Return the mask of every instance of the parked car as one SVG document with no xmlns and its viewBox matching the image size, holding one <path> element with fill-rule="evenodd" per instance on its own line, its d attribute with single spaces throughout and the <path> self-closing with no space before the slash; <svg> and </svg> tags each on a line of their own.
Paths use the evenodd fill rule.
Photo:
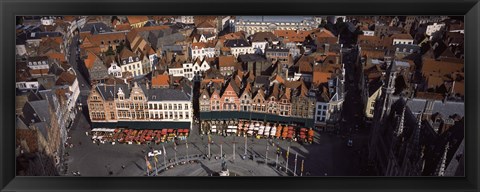
<svg viewBox="0 0 480 192">
<path fill-rule="evenodd" d="M 352 139 L 348 139 L 347 143 L 347 147 L 353 147 L 353 140 Z"/>
<path fill-rule="evenodd" d="M 152 157 L 161 155 L 162 152 L 158 150 L 153 150 L 155 151 L 151 152 L 148 153 L 148 157 Z"/>
</svg>

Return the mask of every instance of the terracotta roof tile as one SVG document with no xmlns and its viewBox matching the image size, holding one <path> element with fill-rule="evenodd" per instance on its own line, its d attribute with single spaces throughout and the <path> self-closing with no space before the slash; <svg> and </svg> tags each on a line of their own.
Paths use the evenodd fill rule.
<svg viewBox="0 0 480 192">
<path fill-rule="evenodd" d="M 58 78 L 56 82 L 56 85 L 67 85 L 72 86 L 75 80 L 76 80 L 76 76 L 75 75 L 65 71 L 66 72 L 62 72 L 62 73 Z"/>
<path fill-rule="evenodd" d="M 279 37 L 283 38 L 283 41 L 286 42 L 301 42 L 305 41 L 306 37 L 308 37 L 312 32 L 312 30 L 307 31 L 295 30 L 274 30 L 273 34 L 274 33 L 277 37 Z"/>
<path fill-rule="evenodd" d="M 152 79 L 152 87 L 165 86 L 169 86 L 169 75 L 158 75 L 153 78 Z"/>
<path fill-rule="evenodd" d="M 146 16 L 127 16 L 128 21 L 131 25 L 132 24 L 143 22 L 148 21 L 148 17 Z"/>
<path fill-rule="evenodd" d="M 314 72 L 313 73 L 313 83 L 318 86 L 319 84 L 328 82 L 328 81 L 331 77 L 332 74 L 327 72 L 322 72 L 316 71 Z"/>
<path fill-rule="evenodd" d="M 84 61 L 86 68 L 88 69 L 92 68 L 94 63 L 96 59 L 99 59 L 97 55 L 89 51 L 87 51 L 87 57 Z"/>
<path fill-rule="evenodd" d="M 423 75 L 428 77 L 429 76 L 440 75 L 438 76 L 448 75 L 457 72 L 464 72 L 464 64 L 462 63 L 455 63 L 451 62 L 439 61 L 432 59 L 424 59 L 423 62 L 422 71 Z"/>
<path fill-rule="evenodd" d="M 393 34 L 391 37 L 395 39 L 409 39 L 413 40 L 413 37 L 409 34 Z"/>
<path fill-rule="evenodd" d="M 223 55 L 218 57 L 219 63 L 219 67 L 228 67 L 235 66 L 235 57 L 232 55 L 231 55 L 223 56 Z"/>
<path fill-rule="evenodd" d="M 424 99 L 439 100 L 443 100 L 443 98 L 444 98 L 442 94 L 438 93 L 424 92 L 417 92 L 415 98 Z"/>
</svg>

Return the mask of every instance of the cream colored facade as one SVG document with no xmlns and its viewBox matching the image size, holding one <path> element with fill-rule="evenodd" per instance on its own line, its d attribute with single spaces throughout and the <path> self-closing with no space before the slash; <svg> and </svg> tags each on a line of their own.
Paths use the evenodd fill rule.
<svg viewBox="0 0 480 192">
<path fill-rule="evenodd" d="M 367 100 L 365 108 L 365 116 L 370 119 L 373 118 L 375 109 L 375 102 L 378 96 L 381 95 L 381 87 L 379 87 L 378 90 L 373 93 Z"/>
</svg>

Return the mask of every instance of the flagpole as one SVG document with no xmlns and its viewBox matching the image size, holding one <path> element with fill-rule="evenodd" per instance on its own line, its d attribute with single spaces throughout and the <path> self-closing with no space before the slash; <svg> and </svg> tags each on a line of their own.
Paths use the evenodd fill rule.
<svg viewBox="0 0 480 192">
<path fill-rule="evenodd" d="M 279 153 L 277 151 L 276 158 L 276 165 L 275 163 L 277 169 L 278 167 L 278 161 Z"/>
<path fill-rule="evenodd" d="M 175 164 L 178 165 L 177 152 L 177 147 L 175 141 L 174 143 L 174 152 L 175 160 Z"/>
<path fill-rule="evenodd" d="M 220 144 L 221 152 L 221 160 L 223 157 L 223 152 L 222 143 Z"/>
<path fill-rule="evenodd" d="M 164 153 L 164 162 L 165 170 L 168 170 L 166 158 L 166 151 L 163 143 L 162 142 L 162 146 Z"/>
<path fill-rule="evenodd" d="M 285 172 L 288 173 L 288 163 L 289 157 L 288 159 L 289 155 L 290 146 L 288 146 L 287 151 L 286 157 L 286 161 L 285 170 L 286 168 Z"/>
<path fill-rule="evenodd" d="M 235 142 L 233 142 L 233 150 L 232 157 L 233 155 L 233 160 L 235 160 Z"/>
<path fill-rule="evenodd" d="M 187 159 L 187 163 L 189 161 L 189 157 L 187 156 L 189 156 L 188 151 L 188 140 L 186 137 L 186 149 Z"/>
<path fill-rule="evenodd" d="M 296 176 L 297 160 L 298 153 L 296 153 L 295 157 L 295 161 L 294 172 L 294 176 Z"/>
<path fill-rule="evenodd" d="M 208 134 L 208 158 L 211 159 L 211 149 L 210 151 L 211 147 L 210 148 L 211 139 L 210 134 Z"/>
<path fill-rule="evenodd" d="M 245 144 L 244 155 L 247 155 L 247 137 L 245 137 Z"/>
<path fill-rule="evenodd" d="M 268 142 L 267 140 L 266 150 L 265 163 L 268 164 L 268 151 L 269 149 Z"/>
<path fill-rule="evenodd" d="M 155 172 L 155 176 L 158 176 L 157 162 L 157 158 L 155 153 L 153 153 L 154 151 L 152 147 L 152 153 L 154 154 L 154 158 Z"/>
<path fill-rule="evenodd" d="M 301 171 L 300 176 L 303 176 L 304 164 L 304 160 L 302 159 L 301 167 Z"/>
<path fill-rule="evenodd" d="M 155 162 L 154 160 L 155 166 L 155 176 L 158 176 L 158 171 L 156 158 L 155 156 Z"/>
</svg>

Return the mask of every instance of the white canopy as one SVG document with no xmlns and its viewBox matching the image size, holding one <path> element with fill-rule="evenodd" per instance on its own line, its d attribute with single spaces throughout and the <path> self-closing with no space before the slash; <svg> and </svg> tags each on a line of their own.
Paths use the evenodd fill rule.
<svg viewBox="0 0 480 192">
<path fill-rule="evenodd" d="M 101 128 L 95 128 L 91 130 L 94 132 L 114 132 L 115 130 L 116 129 Z"/>
</svg>

